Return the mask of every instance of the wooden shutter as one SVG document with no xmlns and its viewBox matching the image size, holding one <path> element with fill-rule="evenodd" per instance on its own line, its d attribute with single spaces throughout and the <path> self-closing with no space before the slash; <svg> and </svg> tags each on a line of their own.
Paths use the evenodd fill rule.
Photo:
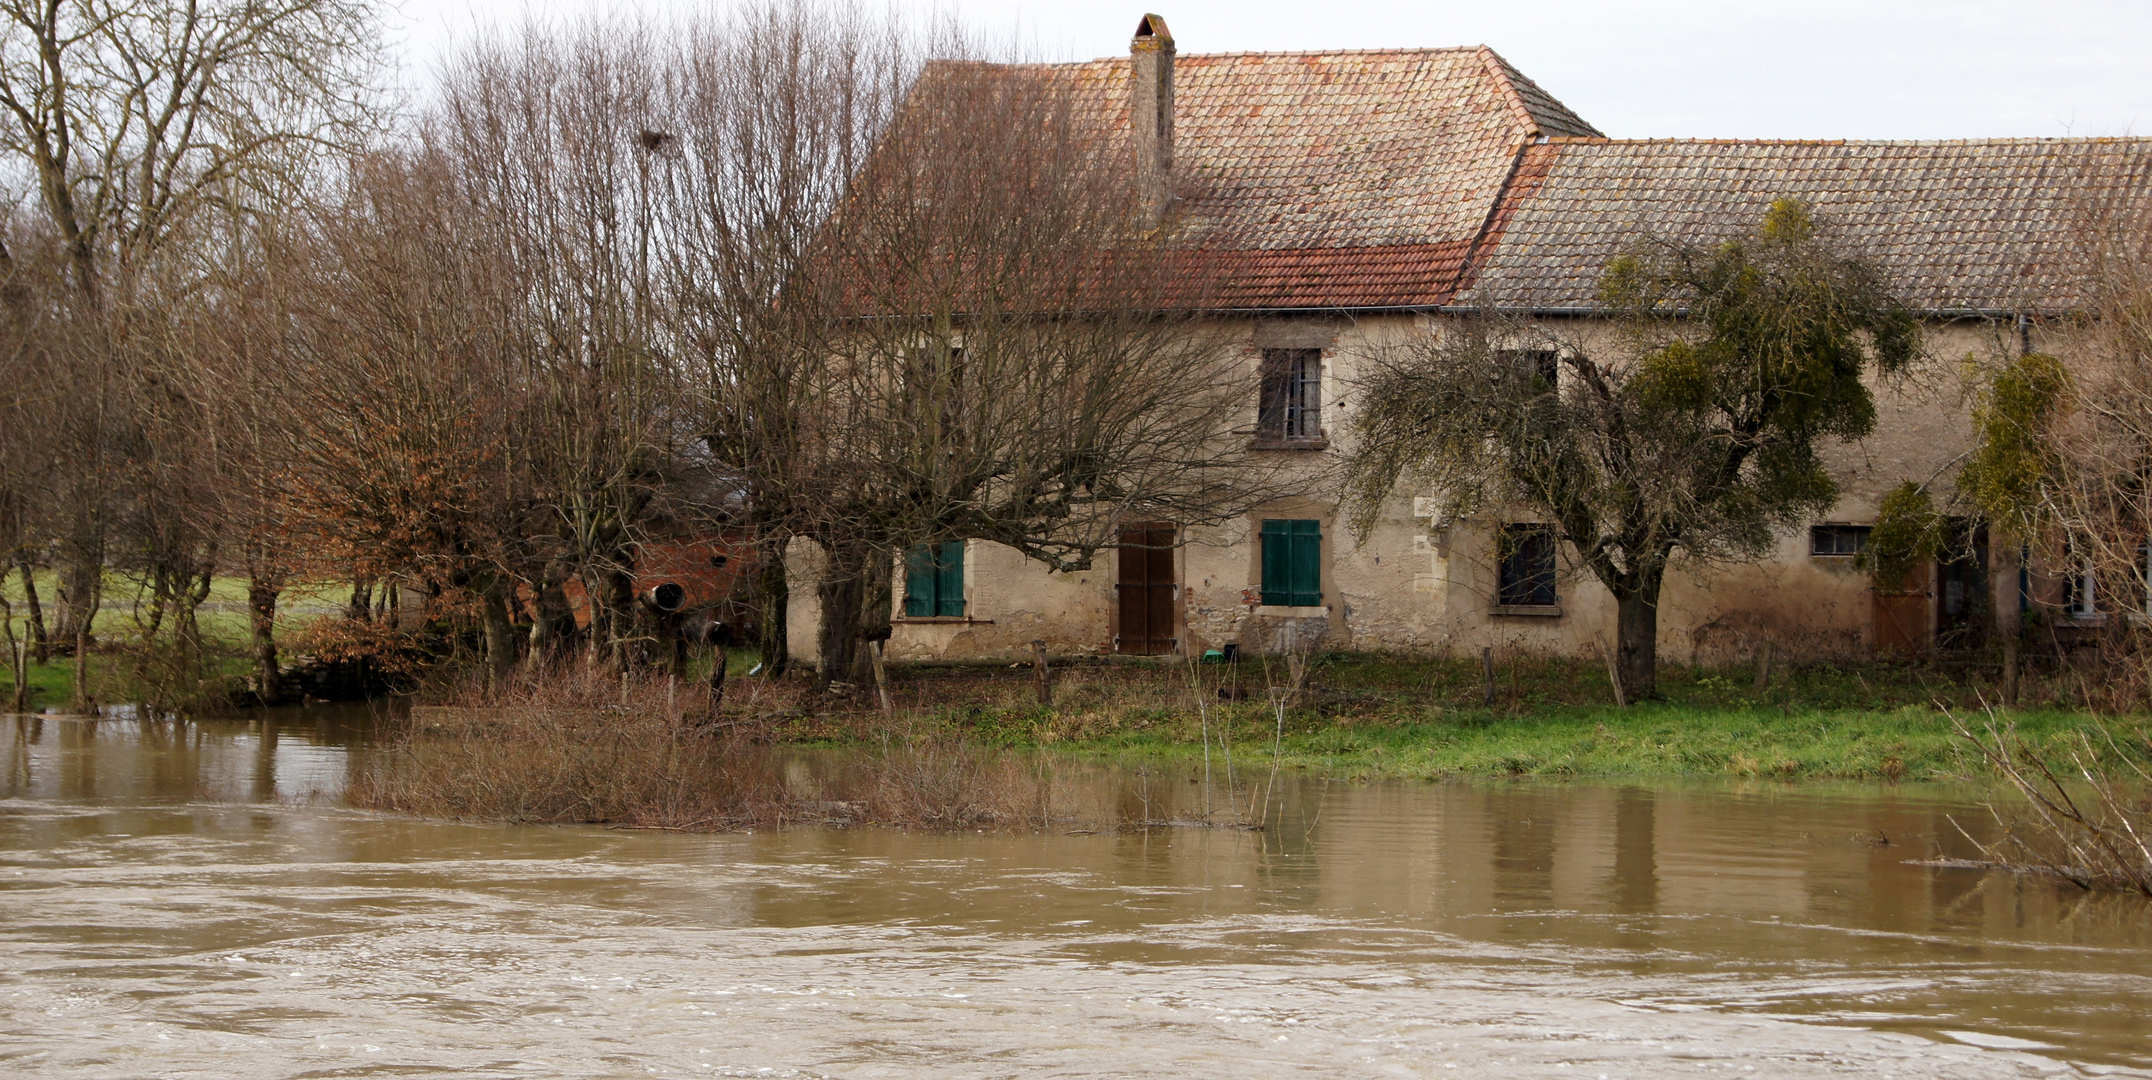
<svg viewBox="0 0 2152 1080">
<path fill-rule="evenodd" d="M 961 617 L 965 615 L 963 562 L 965 545 L 962 540 L 936 545 L 919 545 L 907 553 L 904 615 L 913 618 L 940 617 Z"/>
<path fill-rule="evenodd" d="M 934 614 L 946 617 L 960 617 L 966 615 L 964 589 L 964 564 L 965 544 L 962 540 L 940 544 Z"/>
<path fill-rule="evenodd" d="M 906 617 L 919 618 L 930 617 L 936 614 L 937 579 L 935 549 L 928 545 L 919 545 L 908 551 L 906 561 L 906 588 L 904 611 Z"/>
<path fill-rule="evenodd" d="M 1263 604 L 1273 606 L 1315 606 L 1321 603 L 1320 571 L 1321 565 L 1320 522 L 1315 520 L 1272 519 L 1263 521 L 1261 531 Z"/>
</svg>

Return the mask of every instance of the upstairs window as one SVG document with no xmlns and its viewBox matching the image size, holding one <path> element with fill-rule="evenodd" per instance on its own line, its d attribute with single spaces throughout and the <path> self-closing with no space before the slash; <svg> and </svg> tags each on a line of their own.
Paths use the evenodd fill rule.
<svg viewBox="0 0 2152 1080">
<path fill-rule="evenodd" d="M 1529 379 L 1535 396 L 1554 391 L 1558 385 L 1559 353 L 1553 350 L 1499 350 L 1496 354 L 1498 359 L 1512 366 Z"/>
<path fill-rule="evenodd" d="M 1860 525 L 1834 525 L 1813 525 L 1810 530 L 1811 552 L 1812 557 L 1827 557 L 1858 556 L 1866 550 L 1872 527 Z"/>
<path fill-rule="evenodd" d="M 1273 519 L 1261 522 L 1262 604 L 1270 606 L 1307 607 L 1321 604 L 1321 545 L 1320 522 L 1316 520 Z"/>
<path fill-rule="evenodd" d="M 910 618 L 961 617 L 966 614 L 964 591 L 964 541 L 953 541 L 940 544 L 917 546 L 908 553 L 904 613 Z"/>
<path fill-rule="evenodd" d="M 1553 527 L 1541 524 L 1511 524 L 1502 526 L 1499 538 L 1498 604 L 1507 607 L 1541 607 L 1555 605 L 1558 601 L 1556 586 L 1556 535 Z"/>
<path fill-rule="evenodd" d="M 1262 356 L 1262 372 L 1257 429 L 1258 439 L 1281 442 L 1311 442 L 1323 439 L 1321 416 L 1321 349 L 1264 349 Z"/>
</svg>

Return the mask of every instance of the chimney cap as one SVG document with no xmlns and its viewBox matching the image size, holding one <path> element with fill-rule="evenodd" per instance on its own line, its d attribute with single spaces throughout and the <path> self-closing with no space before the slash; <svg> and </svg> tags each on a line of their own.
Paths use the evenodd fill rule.
<svg viewBox="0 0 2152 1080">
<path fill-rule="evenodd" d="M 1173 38 L 1163 18 L 1156 14 L 1147 13 L 1142 17 L 1136 30 L 1132 44 L 1137 47 L 1161 47 L 1172 48 Z"/>
</svg>

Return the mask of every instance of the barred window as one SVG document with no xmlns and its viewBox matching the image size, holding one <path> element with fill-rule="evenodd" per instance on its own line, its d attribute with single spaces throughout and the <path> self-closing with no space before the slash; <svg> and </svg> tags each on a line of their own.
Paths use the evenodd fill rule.
<svg viewBox="0 0 2152 1080">
<path fill-rule="evenodd" d="M 1872 526 L 1833 524 L 1812 526 L 1810 531 L 1811 555 L 1817 557 L 1856 556 L 1865 551 L 1872 530 Z"/>
</svg>

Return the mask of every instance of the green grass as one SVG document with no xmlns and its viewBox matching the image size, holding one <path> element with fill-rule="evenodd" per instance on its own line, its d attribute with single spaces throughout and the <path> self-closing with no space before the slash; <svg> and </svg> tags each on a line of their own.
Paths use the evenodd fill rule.
<svg viewBox="0 0 2152 1080">
<path fill-rule="evenodd" d="M 1478 662 L 1334 656 L 1316 661 L 1308 693 L 1286 709 L 1278 764 L 1345 778 L 1740 776 L 1778 778 L 1944 779 L 1975 772 L 1944 708 L 1980 727 L 1997 690 L 1978 675 L 1916 667 L 1797 667 L 1757 693 L 1751 672 L 1662 668 L 1662 700 L 1617 709 L 1600 665 L 1558 660 L 1521 661 L 1498 669 L 1496 705 L 1488 708 Z M 947 731 L 1006 746 L 1121 760 L 1191 763 L 1202 756 L 1207 721 L 1214 764 L 1230 743 L 1237 765 L 1270 766 L 1277 723 L 1260 665 L 1243 665 L 1249 701 L 1229 702 L 1216 697 L 1225 669 L 1071 669 L 1062 675 L 1054 708 L 1039 707 L 1019 672 L 958 676 L 906 671 L 896 689 L 912 730 Z M 2099 717 L 2066 704 L 2075 680 L 2028 677 L 2019 708 L 1997 713 L 2035 749 L 2054 753 L 2078 733 L 2108 731 L 2140 758 L 2152 758 L 2152 731 L 2145 716 Z M 799 741 L 844 742 L 875 737 L 873 717 L 856 713 L 850 729 L 802 716 L 779 733 Z M 1273 663 L 1268 679 L 1282 684 L 1283 668 Z"/>
<path fill-rule="evenodd" d="M 1942 779 L 1965 774 L 1970 766 L 1946 716 L 1931 708 L 1908 706 L 1885 712 L 1825 710 L 1780 714 L 1648 702 L 1630 709 L 1557 707 L 1508 716 L 1455 718 L 1391 726 L 1347 723 L 1314 724 L 1289 712 L 1279 763 L 1343 778 L 1588 777 L 1728 775 L 1781 778 Z M 1181 715 L 1145 730 L 1051 741 L 1058 750 L 1096 756 L 1192 760 L 1203 752 L 1200 738 Z M 2062 737 L 2100 723 L 2083 714 L 2037 711 L 2007 715 L 2031 745 L 2059 750 Z M 1259 720 L 1240 716 L 1231 731 L 1238 762 L 1268 766 L 1273 745 Z M 2145 737 L 2143 722 L 2113 722 L 2125 736 Z"/>
</svg>

